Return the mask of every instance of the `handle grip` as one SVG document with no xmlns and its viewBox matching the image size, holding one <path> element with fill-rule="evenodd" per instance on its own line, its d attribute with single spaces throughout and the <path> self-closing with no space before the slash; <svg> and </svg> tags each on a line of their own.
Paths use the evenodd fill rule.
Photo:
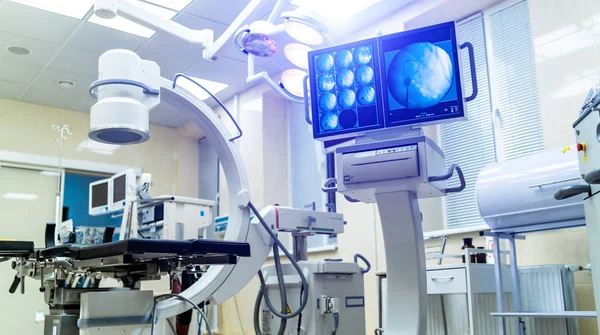
<svg viewBox="0 0 600 335">
<path fill-rule="evenodd" d="M 567 199 L 580 194 L 587 193 L 588 195 L 591 194 L 591 186 L 589 185 L 574 185 L 570 186 L 567 186 L 560 189 L 554 194 L 554 198 L 557 200 L 562 200 Z"/>
<path fill-rule="evenodd" d="M 437 277 L 431 278 L 432 281 L 437 282 L 449 282 L 453 280 L 454 280 L 455 277 L 451 276 L 452 277 Z"/>
<path fill-rule="evenodd" d="M 358 259 L 361 259 L 367 266 L 367 268 L 365 269 L 361 268 L 361 273 L 364 274 L 369 272 L 371 268 L 371 265 L 369 261 L 362 255 L 357 253 L 357 254 L 354 255 L 354 262 L 358 264 Z"/>
<path fill-rule="evenodd" d="M 457 193 L 463 191 L 466 187 L 466 182 L 461 168 L 457 164 L 453 164 L 444 175 L 434 176 L 429 176 L 429 182 L 444 181 L 450 179 L 453 175 L 456 169 L 461 184 L 457 187 L 445 189 L 445 193 Z"/>
<path fill-rule="evenodd" d="M 308 93 L 308 83 L 309 75 L 306 75 L 303 79 L 304 100 L 305 119 L 308 124 L 312 126 L 312 122 L 310 114 L 310 106 L 309 101 L 310 101 Z"/>
<path fill-rule="evenodd" d="M 476 98 L 478 94 L 478 87 L 476 69 L 475 62 L 474 47 L 470 42 L 466 42 L 460 45 L 460 49 L 467 49 L 469 57 L 470 72 L 471 76 L 472 86 L 472 95 L 466 98 L 466 102 L 470 102 Z"/>
<path fill-rule="evenodd" d="M 590 172 L 586 174 L 585 173 L 584 180 L 589 184 L 600 184 L 600 168 L 596 168 L 598 169 L 593 170 Z"/>
<path fill-rule="evenodd" d="M 9 289 L 9 293 L 14 294 L 19 286 L 21 282 L 22 279 L 19 276 L 15 275 L 14 279 Z"/>
<path fill-rule="evenodd" d="M 326 193 L 333 193 L 337 192 L 337 179 L 335 178 L 328 178 L 324 183 L 322 187 L 322 191 Z M 332 184 L 335 186 L 328 186 Z"/>
</svg>

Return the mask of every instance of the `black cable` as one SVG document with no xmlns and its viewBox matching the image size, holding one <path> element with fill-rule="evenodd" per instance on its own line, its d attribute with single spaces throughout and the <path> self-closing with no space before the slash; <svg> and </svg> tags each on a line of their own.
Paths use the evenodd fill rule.
<svg viewBox="0 0 600 335">
<path fill-rule="evenodd" d="M 257 297 L 255 301 L 253 320 L 255 332 L 255 335 L 262 335 L 262 334 L 259 322 L 259 315 L 261 307 L 262 298 L 266 293 L 264 289 L 267 286 L 260 286 Z M 283 313 L 287 313 L 287 297 L 285 293 L 285 288 L 280 292 L 281 302 Z M 287 319 L 282 318 L 280 321 L 280 325 L 277 334 L 280 335 L 284 335 L 287 324 Z M 278 278 L 280 285 L 280 291 L 282 282 L 285 287 L 284 279 L 279 277 L 279 275 L 283 271 L 278 271 Z M 279 258 L 277 246 L 273 246 L 274 257 L 278 254 L 277 258 Z M 261 271 L 258 272 L 262 275 Z M 281 267 L 279 264 L 279 270 Z"/>
<path fill-rule="evenodd" d="M 170 297 L 179 299 L 184 301 L 192 305 L 192 307 L 196 309 L 199 313 L 201 317 L 205 319 L 207 332 L 210 335 L 212 335 L 212 331 L 209 324 L 205 314 L 199 306 L 189 299 L 185 297 L 178 294 L 169 293 L 163 294 L 158 296 L 154 298 L 154 303 L 153 310 L 151 318 L 152 318 L 151 331 L 151 335 L 154 335 L 154 330 L 156 321 L 157 321 L 156 317 L 156 313 L 159 299 L 164 298 Z"/>
<path fill-rule="evenodd" d="M 174 76 L 173 83 L 173 88 L 175 88 L 178 77 L 182 77 L 187 79 L 199 87 L 212 97 L 220 106 L 227 114 L 233 122 L 239 133 L 239 135 L 230 139 L 231 142 L 242 137 L 243 133 L 240 127 L 233 117 L 229 111 L 221 101 L 207 89 L 202 85 L 195 80 L 188 76 L 182 73 L 178 73 Z"/>
<path fill-rule="evenodd" d="M 256 208 L 250 201 L 247 206 L 253 211 L 256 217 L 271 237 L 276 245 L 282 250 L 297 272 L 301 279 L 303 288 L 305 292 L 308 292 L 309 284 L 301 268 L 290 253 L 269 226 Z M 284 319 L 290 319 L 296 317 L 303 311 L 307 304 L 308 300 L 308 294 L 305 294 L 302 298 L 300 306 L 296 311 L 286 314 L 279 313 L 273 306 L 267 293 L 267 287 L 262 273 L 260 270 L 258 274 L 262 289 L 263 297 L 267 306 L 272 313 L 278 317 Z"/>
<path fill-rule="evenodd" d="M 298 317 L 297 331 L 297 335 L 300 335 L 302 322 L 302 313 L 300 313 Z M 303 293 L 304 295 L 304 287 L 301 287 L 300 296 L 300 301 L 302 298 Z"/>
</svg>

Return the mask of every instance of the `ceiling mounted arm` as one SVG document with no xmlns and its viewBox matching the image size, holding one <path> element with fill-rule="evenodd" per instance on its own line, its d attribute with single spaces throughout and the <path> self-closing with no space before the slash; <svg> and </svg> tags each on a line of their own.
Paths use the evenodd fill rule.
<svg viewBox="0 0 600 335">
<path fill-rule="evenodd" d="M 101 18 L 108 19 L 112 19 L 118 15 L 147 28 L 166 33 L 183 40 L 193 45 L 197 45 L 203 47 L 203 57 L 206 59 L 214 59 L 215 55 L 223 46 L 258 8 L 266 2 L 266 0 L 251 0 L 233 22 L 217 40 L 214 39 L 214 31 L 210 29 L 205 29 L 199 30 L 191 29 L 171 20 L 163 18 L 137 5 L 133 1 L 127 0 L 96 0 L 94 10 L 95 14 Z"/>
</svg>

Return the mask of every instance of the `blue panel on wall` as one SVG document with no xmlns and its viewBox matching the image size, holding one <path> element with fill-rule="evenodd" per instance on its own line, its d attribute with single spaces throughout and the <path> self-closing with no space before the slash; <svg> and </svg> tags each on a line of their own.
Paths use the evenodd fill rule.
<svg viewBox="0 0 600 335">
<path fill-rule="evenodd" d="M 72 219 L 75 227 L 81 226 L 92 227 L 104 227 L 108 226 L 115 227 L 120 227 L 121 223 L 121 217 L 117 218 L 111 219 L 111 215 L 94 216 L 90 216 L 88 211 L 89 205 L 89 184 L 95 181 L 106 178 L 102 177 L 94 176 L 70 173 L 66 173 L 65 176 L 63 206 L 68 208 L 65 219 Z"/>
</svg>

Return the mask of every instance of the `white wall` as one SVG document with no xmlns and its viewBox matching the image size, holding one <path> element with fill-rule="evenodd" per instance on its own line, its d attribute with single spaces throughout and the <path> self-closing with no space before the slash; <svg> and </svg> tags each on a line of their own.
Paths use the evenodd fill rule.
<svg viewBox="0 0 600 335">
<path fill-rule="evenodd" d="M 146 143 L 130 146 L 116 146 L 104 145 L 91 141 L 87 136 L 89 128 L 89 114 L 8 100 L 0 99 L 0 150 L 14 151 L 24 153 L 58 157 L 57 132 L 51 129 L 53 124 L 69 124 L 73 133 L 70 139 L 64 142 L 63 154 L 64 158 L 121 165 L 141 168 L 146 172 L 152 173 L 154 185 L 151 191 L 154 195 L 171 194 L 196 197 L 198 193 L 198 148 L 196 140 L 179 136 L 175 129 L 156 126 L 150 126 L 151 138 Z"/>
</svg>

